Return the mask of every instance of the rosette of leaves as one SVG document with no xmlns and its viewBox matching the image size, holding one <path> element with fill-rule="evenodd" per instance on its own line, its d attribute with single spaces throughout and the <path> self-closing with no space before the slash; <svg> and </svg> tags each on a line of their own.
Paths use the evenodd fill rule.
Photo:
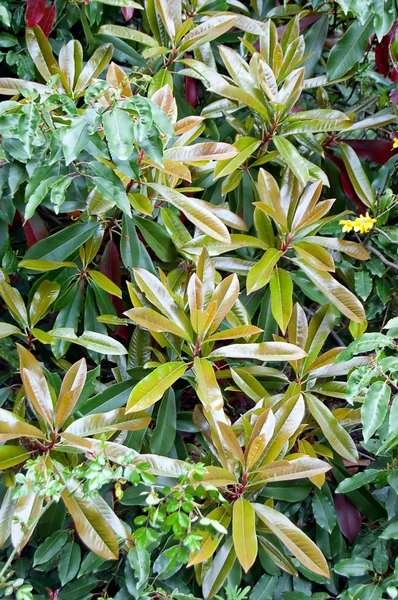
<svg viewBox="0 0 398 600">
<path fill-rule="evenodd" d="M 269 285 L 271 296 L 271 307 L 272 313 L 281 331 L 285 332 L 292 313 L 293 303 L 293 283 L 297 267 L 300 272 L 300 277 L 305 277 L 342 313 L 352 321 L 362 324 L 365 322 L 365 313 L 362 305 L 356 297 L 331 274 L 335 272 L 335 264 L 330 251 L 337 251 L 358 260 L 369 260 L 369 254 L 364 247 L 355 242 L 317 235 L 321 227 L 341 216 L 329 214 L 335 200 L 320 200 L 322 189 L 322 181 L 317 181 L 304 188 L 290 170 L 285 170 L 280 187 L 272 175 L 261 168 L 258 177 L 258 186 L 252 185 L 257 199 L 254 203 L 254 221 L 257 237 L 238 234 L 231 234 L 231 245 L 216 242 L 205 236 L 199 236 L 180 245 L 179 250 L 187 256 L 194 257 L 205 247 L 212 256 L 239 251 L 239 256 L 228 257 L 224 259 L 226 265 L 233 265 L 243 273 L 247 273 L 247 290 L 249 294 Z M 248 255 L 251 260 L 243 259 L 241 250 L 247 247 L 264 251 L 258 262 L 254 262 L 252 256 Z M 216 265 L 222 265 L 222 259 L 216 258 Z"/>
<path fill-rule="evenodd" d="M 87 373 L 86 363 L 84 358 L 72 365 L 61 382 L 57 376 L 51 376 L 49 383 L 40 364 L 25 347 L 18 345 L 22 381 L 27 402 L 23 402 L 23 394 L 13 411 L 1 408 L 0 440 L 6 443 L 0 447 L 0 468 L 5 471 L 10 486 L 4 498 L 0 513 L 2 518 L 1 535 L 1 544 L 5 543 L 10 534 L 13 546 L 20 552 L 28 541 L 48 502 L 61 498 L 74 521 L 76 529 L 83 542 L 94 552 L 103 558 L 116 559 L 118 555 L 118 538 L 125 540 L 129 537 L 129 531 L 101 496 L 89 497 L 80 490 L 80 482 L 71 472 L 78 463 L 76 454 L 82 451 L 81 446 L 73 444 L 73 438 L 84 440 L 94 436 L 104 435 L 107 440 L 112 440 L 121 431 L 135 431 L 146 427 L 150 421 L 150 416 L 143 412 L 126 415 L 124 409 L 73 419 L 73 414 L 86 396 L 85 390 Z M 14 477 L 14 468 L 23 469 L 23 463 L 35 457 L 34 469 L 29 469 L 22 494 L 13 495 Z M 97 438 L 99 454 L 103 442 Z"/>
<path fill-rule="evenodd" d="M 36 342 L 53 345 L 54 355 L 60 358 L 66 351 L 71 343 L 75 343 L 88 349 L 92 357 L 96 359 L 105 354 L 119 356 L 128 353 L 121 343 L 105 334 L 105 327 L 102 332 L 86 330 L 79 336 L 75 335 L 77 327 L 61 327 L 72 322 L 62 324 L 63 314 L 61 309 L 57 322 L 62 326 L 49 331 L 44 330 L 36 326 L 39 321 L 47 316 L 58 299 L 61 291 L 66 298 L 70 298 L 73 292 L 79 291 L 74 302 L 81 300 L 86 280 L 89 286 L 96 286 L 99 294 L 104 291 L 121 297 L 121 290 L 103 274 L 94 270 L 87 269 L 87 264 L 83 260 L 83 268 L 76 276 L 70 275 L 70 270 L 67 289 L 61 285 L 65 282 L 51 281 L 44 278 L 36 284 L 27 308 L 19 291 L 16 287 L 12 287 L 7 281 L 0 281 L 0 295 L 18 326 L 4 322 L 0 322 L 0 338 L 12 335 L 23 336 L 32 348 Z M 75 262 L 33 261 L 21 261 L 20 266 L 30 270 L 42 272 L 57 271 L 64 268 L 79 270 Z M 69 318 L 73 313 L 73 304 L 66 307 Z M 97 329 L 100 324 L 94 323 Z M 76 315 L 78 320 L 80 311 Z"/>
<path fill-rule="evenodd" d="M 167 389 L 183 376 L 189 377 L 191 372 L 194 378 L 197 395 L 207 410 L 220 410 L 223 405 L 223 397 L 217 380 L 215 363 L 225 357 L 278 362 L 296 360 L 305 356 L 305 352 L 292 344 L 277 342 L 224 344 L 225 340 L 254 339 L 262 330 L 250 324 L 250 317 L 239 299 L 239 282 L 236 275 L 231 275 L 216 284 L 216 271 L 207 253 L 203 251 L 198 262 L 197 272 L 191 275 L 181 295 L 177 289 L 174 293 L 163 273 L 160 280 L 154 275 L 143 269 L 134 269 L 135 284 L 127 283 L 134 308 L 124 313 L 140 327 L 148 330 L 163 350 L 156 350 L 157 362 L 152 361 L 147 365 L 157 367 L 134 387 L 127 403 L 127 412 L 140 410 L 149 407 L 159 400 Z M 109 317 L 102 315 L 100 321 L 107 322 Z M 220 327 L 225 320 L 231 327 Z M 114 322 L 111 316 L 109 322 Z"/>
<path fill-rule="evenodd" d="M 323 146 L 328 140 L 327 132 L 335 132 L 333 139 L 339 136 L 338 132 L 350 133 L 359 129 L 393 122 L 396 118 L 393 113 L 381 113 L 363 121 L 354 122 L 341 111 L 322 107 L 311 110 L 293 111 L 304 90 L 331 84 L 326 75 L 304 80 L 305 68 L 300 66 L 306 59 L 304 38 L 300 33 L 299 14 L 287 24 L 279 41 L 276 25 L 270 19 L 261 25 L 261 29 L 242 41 L 246 52 L 245 57 L 231 47 L 223 46 L 219 48 L 228 76 L 217 71 L 214 56 L 210 59 L 182 59 L 187 68 L 179 72 L 183 75 L 201 79 L 208 90 L 223 98 L 207 104 L 201 115 L 213 118 L 226 117 L 231 126 L 235 129 L 239 137 L 235 144 L 240 154 L 232 161 L 220 163 L 215 172 L 216 177 L 229 176 L 223 183 L 225 193 L 232 190 L 240 184 L 244 172 L 235 173 L 244 164 L 246 170 L 268 162 L 289 167 L 303 184 L 321 179 L 326 185 L 329 181 L 322 169 L 318 166 L 319 160 L 324 155 Z M 299 143 L 299 151 L 293 142 Z"/>
<path fill-rule="evenodd" d="M 223 413 L 214 411 L 204 412 L 196 406 L 194 418 L 213 457 L 201 482 L 203 486 L 219 490 L 221 494 L 220 505 L 211 509 L 205 516 L 210 519 L 219 521 L 228 531 L 227 536 L 219 533 L 215 536 L 208 533 L 204 535 L 199 549 L 191 553 L 188 565 L 195 565 L 196 578 L 202 586 L 205 599 L 213 597 L 223 584 L 237 559 L 246 572 L 252 567 L 257 557 L 259 546 L 281 568 L 291 574 L 297 574 L 295 566 L 283 547 L 311 571 L 325 577 L 329 576 L 327 563 L 317 546 L 296 526 L 285 516 L 275 509 L 272 499 L 261 504 L 261 491 L 269 484 L 276 482 L 309 478 L 317 485 L 322 485 L 325 473 L 331 468 L 327 463 L 305 453 L 288 453 L 294 444 L 304 416 L 305 408 L 303 397 L 295 386 L 291 386 L 279 407 L 271 408 L 257 408 L 231 426 Z M 200 568 L 205 562 L 210 565 L 205 569 Z"/>
<path fill-rule="evenodd" d="M 347 460 L 354 462 L 358 462 L 358 452 L 354 441 L 346 430 L 361 423 L 360 409 L 349 407 L 336 408 L 332 410 L 325 403 L 332 398 L 334 402 L 344 401 L 348 394 L 347 375 L 355 369 L 361 371 L 369 368 L 369 360 L 366 356 L 351 358 L 334 365 L 337 356 L 345 356 L 345 346 L 338 346 L 323 352 L 324 345 L 334 328 L 336 316 L 330 304 L 323 305 L 312 317 L 309 323 L 302 307 L 296 302 L 287 329 L 287 338 L 290 343 L 301 348 L 307 355 L 298 361 L 289 361 L 292 371 L 281 374 L 302 394 L 306 406 L 305 425 L 302 430 L 302 440 L 305 445 L 316 436 L 320 443 L 312 445 L 317 454 L 333 458 L 333 452 L 324 444 L 324 440 L 329 443 L 333 451 Z M 256 403 L 256 407 L 272 408 L 277 407 L 285 401 L 283 394 L 272 394 L 265 388 L 264 374 L 261 369 L 236 363 L 231 365 L 229 371 L 221 370 L 218 376 L 232 379 L 234 385 L 232 389 L 241 390 Z M 354 402 L 362 404 L 365 398 L 361 390 L 357 390 Z M 281 336 L 274 336 L 275 340 L 284 343 L 288 340 Z M 250 415 L 256 408 L 247 411 Z"/>
</svg>

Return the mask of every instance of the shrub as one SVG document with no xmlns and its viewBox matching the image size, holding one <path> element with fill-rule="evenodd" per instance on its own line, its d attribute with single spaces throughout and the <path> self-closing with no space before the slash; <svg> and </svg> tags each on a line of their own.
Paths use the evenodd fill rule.
<svg viewBox="0 0 398 600">
<path fill-rule="evenodd" d="M 0 4 L 1 43 L 0 112 L 0 496 L 0 597 L 26 599 L 212 599 L 393 599 L 398 595 L 396 413 L 398 325 L 396 314 L 397 230 L 396 159 L 397 8 L 394 2 L 369 2 L 364 10 L 355 2 L 298 3 L 156 0 L 95 0 L 83 2 L 29 0 Z"/>
</svg>

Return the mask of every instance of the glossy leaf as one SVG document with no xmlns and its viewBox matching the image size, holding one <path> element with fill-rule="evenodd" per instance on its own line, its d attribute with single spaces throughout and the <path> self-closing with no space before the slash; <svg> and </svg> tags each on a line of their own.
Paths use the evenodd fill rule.
<svg viewBox="0 0 398 600">
<path fill-rule="evenodd" d="M 157 368 L 138 383 L 130 394 L 127 404 L 126 413 L 142 411 L 149 407 L 159 400 L 167 389 L 185 373 L 188 365 L 177 361 L 163 364 Z"/>
<path fill-rule="evenodd" d="M 325 559 L 316 545 L 297 527 L 286 517 L 279 512 L 265 505 L 255 503 L 253 506 L 258 516 L 304 566 L 314 573 L 329 578 L 329 570 Z"/>
<path fill-rule="evenodd" d="M 257 541 L 255 521 L 255 512 L 252 504 L 243 498 L 239 498 L 233 505 L 232 529 L 234 546 L 237 557 L 245 572 L 247 572 L 253 564 L 257 555 Z"/>
</svg>

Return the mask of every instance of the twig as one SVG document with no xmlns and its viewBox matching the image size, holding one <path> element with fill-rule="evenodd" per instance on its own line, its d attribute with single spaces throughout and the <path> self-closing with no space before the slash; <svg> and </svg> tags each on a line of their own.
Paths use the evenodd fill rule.
<svg viewBox="0 0 398 600">
<path fill-rule="evenodd" d="M 377 228 L 375 228 L 375 231 L 387 238 L 390 243 L 394 245 L 398 245 L 398 241 L 392 239 L 384 230 Z"/>
<path fill-rule="evenodd" d="M 380 259 L 385 265 L 398 272 L 398 265 L 392 262 L 385 258 L 383 254 L 378 250 L 372 246 L 367 244 L 366 248 L 372 253 Z"/>
</svg>

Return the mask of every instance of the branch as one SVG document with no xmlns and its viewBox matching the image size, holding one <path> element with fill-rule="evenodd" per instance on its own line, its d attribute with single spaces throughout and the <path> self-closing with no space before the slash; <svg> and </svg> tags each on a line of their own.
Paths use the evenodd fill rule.
<svg viewBox="0 0 398 600">
<path fill-rule="evenodd" d="M 398 265 L 392 262 L 385 258 L 383 254 L 378 250 L 372 246 L 367 244 L 366 248 L 372 253 L 380 259 L 385 265 L 398 272 Z"/>
<path fill-rule="evenodd" d="M 375 232 L 376 231 L 380 234 L 381 234 L 388 239 L 389 242 L 394 245 L 398 245 L 398 241 L 392 239 L 386 232 L 381 229 L 377 228 L 375 228 Z"/>
</svg>

